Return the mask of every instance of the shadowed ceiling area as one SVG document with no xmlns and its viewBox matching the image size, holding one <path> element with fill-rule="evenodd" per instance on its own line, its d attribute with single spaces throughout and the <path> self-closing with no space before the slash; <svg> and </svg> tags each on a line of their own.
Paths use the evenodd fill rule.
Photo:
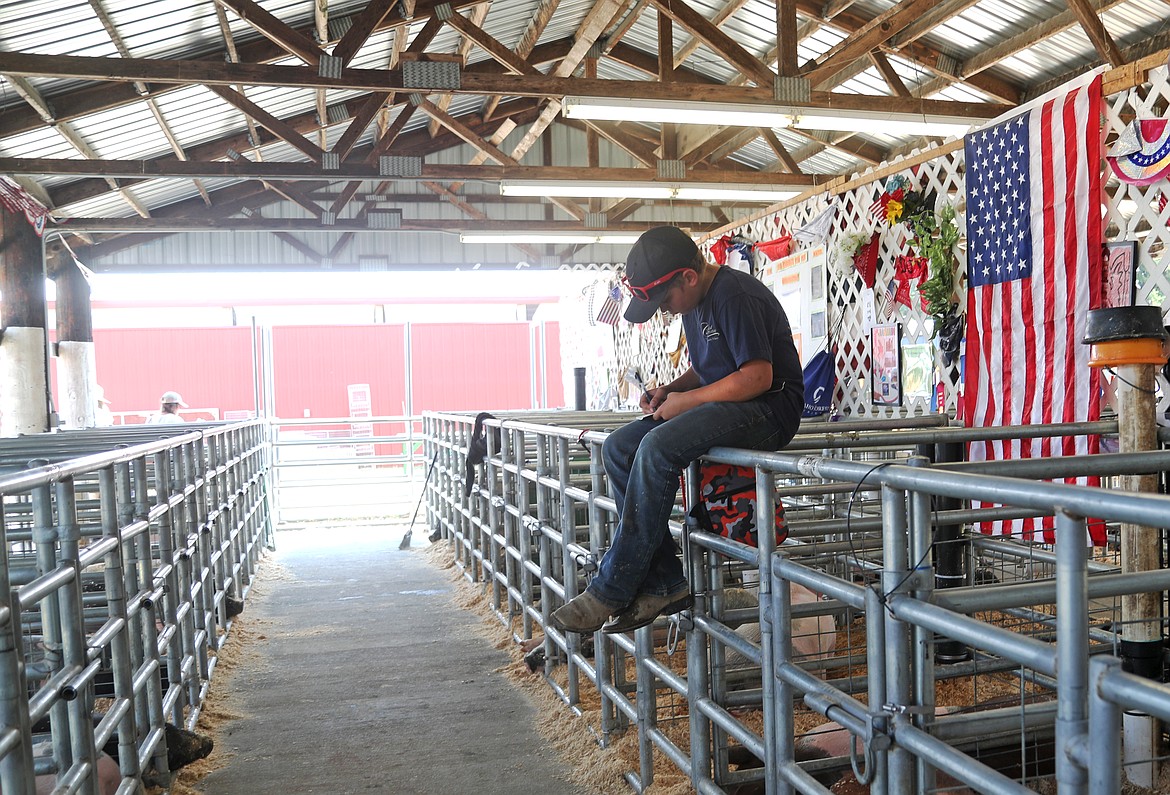
<svg viewBox="0 0 1170 795">
<path fill-rule="evenodd" d="M 539 233 L 573 233 L 601 237 L 674 222 L 701 234 L 776 202 L 776 190 L 792 196 L 944 139 L 926 121 L 980 124 L 1097 65 L 1122 66 L 1170 45 L 1170 5 L 1160 0 L 978 0 L 778 0 L 495 0 L 491 2 L 408 0 L 66 0 L 0 1 L 0 171 L 50 210 L 50 223 L 74 251 L 93 261 L 175 234 L 229 230 L 273 237 L 312 263 L 344 262 L 356 236 L 377 231 L 395 247 L 419 236 L 525 231 L 531 239 L 510 244 L 517 256 L 547 263 L 574 257 L 583 243 L 543 243 Z M 603 100 L 625 108 L 631 117 L 664 105 L 683 114 L 655 121 L 585 118 L 579 113 Z M 595 185 L 608 186 L 609 197 L 583 195 Z M 772 111 L 772 116 L 737 118 L 739 112 Z M 527 181 L 534 195 L 512 195 Z M 720 187 L 722 194 L 687 193 Z"/>
</svg>

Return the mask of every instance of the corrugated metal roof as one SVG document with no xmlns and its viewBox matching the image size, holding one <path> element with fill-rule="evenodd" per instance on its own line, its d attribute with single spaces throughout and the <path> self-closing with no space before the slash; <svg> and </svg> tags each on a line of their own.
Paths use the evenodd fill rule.
<svg viewBox="0 0 1170 795">
<path fill-rule="evenodd" d="M 1066 5 L 1048 0 L 981 0 L 918 36 L 916 44 L 953 59 L 959 72 L 994 48 L 1017 42 L 1014 51 L 980 69 L 1022 92 L 1069 75 L 1099 60 L 1091 42 L 1075 21 L 1053 35 L 1034 41 L 1034 32 L 1062 13 L 1072 19 Z M 57 130 L 49 125 L 0 136 L 0 157 L 77 159 L 83 156 L 65 134 L 70 132 L 98 157 L 120 161 L 174 158 L 173 148 L 145 101 L 82 114 Z M 100 0 L 130 57 L 151 59 L 225 58 L 224 36 L 213 3 L 172 0 Z M 119 51 L 92 5 L 85 0 L 0 0 L 0 52 L 117 58 Z M 155 84 L 157 108 L 185 151 L 224 160 L 227 140 L 238 147 L 247 128 L 245 114 L 200 85 L 172 88 Z M 1170 29 L 1170 7 L 1159 0 L 1111 1 L 1099 16 L 1120 48 L 1139 47 Z M 858 0 L 833 21 L 813 26 L 798 45 L 797 61 L 803 65 L 820 59 L 875 16 L 894 8 L 894 0 Z M 735 43 L 757 58 L 767 57 L 776 43 L 775 5 L 767 0 L 748 0 L 719 26 Z M 974 83 L 939 83 L 937 68 L 896 49 L 885 52 L 895 72 L 911 92 L 929 86 L 932 98 L 966 102 L 1000 101 Z M 122 195 L 91 179 L 94 188 L 62 193 L 78 180 L 64 176 L 42 176 L 36 180 L 53 194 L 84 196 L 58 209 L 68 217 L 130 216 L 136 214 Z M 795 130 L 775 129 L 779 143 L 800 158 L 803 172 L 818 174 L 850 173 L 864 167 L 865 159 L 817 143 Z M 582 133 L 556 123 L 521 159 L 527 165 L 585 166 L 589 163 Z M 246 86 L 247 98 L 278 119 L 314 119 L 317 111 L 318 91 L 284 86 Z M 494 0 L 482 28 L 506 47 L 516 49 L 541 5 L 540 0 Z M 626 14 L 638 14 L 619 42 L 643 53 L 652 64 L 659 46 L 655 6 L 626 2 L 607 29 L 612 33 Z M 152 212 L 199 195 L 191 179 L 156 179 L 132 184 L 127 191 Z M 572 41 L 596 0 L 563 0 L 538 40 L 542 44 Z M 80 79 L 34 76 L 28 82 L 56 112 L 71 112 L 81 91 L 95 84 Z M 698 44 L 682 66 L 717 83 L 743 84 L 739 70 L 707 44 Z M 337 143 L 366 93 L 332 88 L 324 96 L 332 111 L 324 136 L 327 147 Z M 864 59 L 852 66 L 834 92 L 878 96 L 894 93 L 876 68 Z M 257 0 L 262 7 L 284 23 L 312 35 L 315 0 Z M 711 166 L 778 170 L 776 154 L 758 137 Z M 396 33 L 384 29 L 371 35 L 349 67 L 380 70 L 389 67 Z M 276 57 L 278 49 L 233 11 L 224 11 L 235 44 L 271 52 L 270 63 L 301 65 L 295 56 Z M 468 64 L 485 65 L 492 57 L 478 46 L 464 48 L 462 35 L 445 25 L 427 49 L 427 53 L 452 53 L 466 48 Z M 484 211 L 503 223 L 541 220 L 548 214 L 542 205 L 494 203 Z M 468 164 L 477 152 L 442 130 L 439 151 L 426 155 L 427 163 Z M 909 145 L 911 139 L 856 133 L 861 152 L 872 160 Z M 332 32 L 344 30 L 368 0 L 332 0 L 326 9 Z M 292 146 L 280 141 L 245 151 L 250 159 L 303 162 L 309 158 Z M 614 59 L 602 58 L 597 66 L 600 79 L 648 81 L 655 78 Z M 465 216 L 451 203 L 404 205 L 404 216 L 458 220 Z M 488 102 L 482 96 L 456 95 L 446 112 L 474 124 Z M 409 236 L 396 235 L 395 249 L 436 262 L 461 250 L 457 243 L 412 248 L 399 244 Z M 0 78 L 0 125 L 6 111 L 27 117 L 29 105 L 7 80 Z M 415 147 L 426 146 L 431 119 L 421 111 L 413 116 L 399 137 Z M 602 167 L 637 167 L 640 162 L 604 140 L 600 148 Z M 723 0 L 688 0 L 689 7 L 709 20 L 724 12 Z M 714 218 L 707 206 L 677 206 L 690 223 Z M 267 208 L 286 217 L 310 217 L 304 209 L 283 200 Z M 650 205 L 628 212 L 627 219 L 661 219 L 661 209 Z M 512 153 L 529 128 L 522 123 L 499 148 Z M 676 54 L 693 36 L 676 22 L 673 37 Z M 494 185 L 470 182 L 462 190 L 469 197 L 496 190 Z M 209 190 L 239 186 L 242 179 L 203 180 Z M 361 135 L 359 145 L 369 145 L 379 135 L 376 124 Z M 400 193 L 426 190 L 412 182 L 400 181 L 395 188 Z M 422 18 L 407 27 L 411 38 L 423 28 Z M 338 233 L 320 230 L 322 248 Z M 318 134 L 308 129 L 304 137 L 318 144 Z M 553 209 L 553 218 L 567 217 L 561 209 Z M 352 204 L 341 217 L 358 212 Z"/>
</svg>

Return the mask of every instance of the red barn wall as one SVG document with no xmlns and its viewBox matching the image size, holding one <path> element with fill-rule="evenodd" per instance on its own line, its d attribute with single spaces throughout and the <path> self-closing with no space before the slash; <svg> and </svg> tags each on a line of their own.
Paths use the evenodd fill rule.
<svg viewBox="0 0 1170 795">
<path fill-rule="evenodd" d="M 282 326 L 271 329 L 275 414 L 284 419 L 311 417 L 349 417 L 347 385 L 369 383 L 374 416 L 402 415 L 405 411 L 516 409 L 533 409 L 531 363 L 533 354 L 546 382 L 547 407 L 565 406 L 561 373 L 559 326 L 553 322 L 544 324 L 544 351 L 540 350 L 540 329 L 525 323 L 488 323 L 480 324 L 411 324 L 411 403 L 407 402 L 406 326 L 398 323 L 361 326 Z M 229 411 L 254 411 L 252 346 L 249 327 L 98 330 L 94 332 L 98 379 L 115 412 L 154 411 L 164 390 L 178 390 L 191 408 L 217 408 L 221 419 Z M 539 403 L 543 390 L 538 380 L 535 394 Z"/>
<path fill-rule="evenodd" d="M 276 416 L 292 420 L 306 416 L 329 418 L 350 416 L 347 386 L 351 384 L 369 384 L 372 401 L 372 412 L 376 417 L 404 414 L 405 384 L 404 326 L 398 325 L 372 325 L 368 326 L 288 326 L 272 328 L 273 374 Z"/>
<path fill-rule="evenodd" d="M 254 410 L 254 402 L 251 329 L 246 327 L 120 329 L 94 329 L 97 381 L 103 388 L 114 412 L 157 410 L 159 398 L 164 391 L 176 390 L 191 408 L 218 408 L 222 419 L 224 411 Z"/>
</svg>

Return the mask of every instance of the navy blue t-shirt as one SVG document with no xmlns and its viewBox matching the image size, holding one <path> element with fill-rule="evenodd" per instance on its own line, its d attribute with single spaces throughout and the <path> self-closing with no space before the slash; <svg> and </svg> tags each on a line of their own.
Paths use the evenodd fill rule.
<svg viewBox="0 0 1170 795">
<path fill-rule="evenodd" d="M 759 359 L 772 362 L 773 381 L 768 394 L 763 396 L 775 409 L 787 411 L 791 405 L 803 405 L 803 374 L 788 318 L 775 295 L 761 282 L 747 273 L 720 266 L 703 300 L 694 310 L 682 316 L 692 367 L 703 385 L 710 384 L 736 371 L 748 361 Z"/>
</svg>

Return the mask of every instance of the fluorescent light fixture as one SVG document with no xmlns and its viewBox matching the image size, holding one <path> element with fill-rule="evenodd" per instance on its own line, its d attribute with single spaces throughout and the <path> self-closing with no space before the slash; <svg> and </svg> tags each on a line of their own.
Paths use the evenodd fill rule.
<svg viewBox="0 0 1170 795">
<path fill-rule="evenodd" d="M 709 125 L 761 127 L 765 126 L 777 128 L 790 126 L 792 111 L 760 105 L 736 104 L 684 101 L 601 99 L 578 97 L 565 97 L 562 106 L 562 114 L 567 118 Z"/>
<path fill-rule="evenodd" d="M 670 199 L 673 195 L 671 187 L 665 184 L 597 181 L 575 181 L 563 182 L 534 180 L 536 181 L 500 181 L 500 195 L 509 196 L 584 198 L 619 198 Z"/>
<path fill-rule="evenodd" d="M 524 243 L 535 244 L 555 243 L 560 244 L 612 244 L 621 245 L 634 243 L 641 234 L 636 232 L 625 233 L 619 232 L 589 231 L 556 233 L 518 230 L 513 232 L 468 232 L 459 234 L 461 243 L 496 244 Z"/>
<path fill-rule="evenodd" d="M 893 135 L 916 135 L 946 137 L 965 134 L 971 127 L 982 121 L 963 117 L 922 114 L 867 112 L 824 109 L 811 109 L 807 111 L 794 110 L 791 125 L 798 128 Z"/>
<path fill-rule="evenodd" d="M 708 125 L 784 128 L 791 126 L 812 129 L 899 135 L 917 135 L 946 136 L 962 134 L 982 120 L 950 115 L 822 108 L 802 108 L 783 105 L 762 105 L 685 101 L 602 99 L 582 97 L 565 97 L 561 112 L 566 118 Z"/>
<path fill-rule="evenodd" d="M 750 201 L 766 203 L 778 202 L 798 195 L 801 190 L 793 188 L 776 188 L 765 185 L 715 183 L 708 185 L 697 183 L 624 182 L 616 181 L 575 181 L 565 182 L 533 180 L 529 181 L 501 181 L 500 194 L 506 196 L 520 196 L 580 198 L 654 199 L 704 201 Z"/>
</svg>

